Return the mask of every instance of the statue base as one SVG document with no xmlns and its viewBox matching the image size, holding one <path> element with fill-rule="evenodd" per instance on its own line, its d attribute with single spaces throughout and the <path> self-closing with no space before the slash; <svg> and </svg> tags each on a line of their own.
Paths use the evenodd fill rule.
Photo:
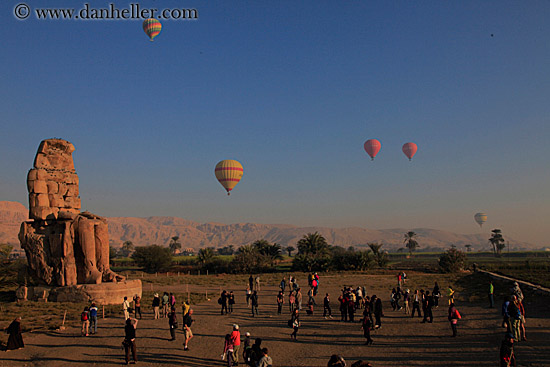
<svg viewBox="0 0 550 367">
<path fill-rule="evenodd" d="M 27 287 L 21 286 L 16 293 L 18 297 L 18 301 L 30 300 L 34 301 L 53 302 L 93 302 L 104 305 L 111 304 L 122 304 L 125 296 L 131 300 L 136 294 L 142 297 L 142 284 L 140 279 L 134 280 L 127 280 L 119 282 L 109 282 L 98 284 L 84 284 L 72 286 L 60 287 L 36 286 L 31 286 Z"/>
</svg>

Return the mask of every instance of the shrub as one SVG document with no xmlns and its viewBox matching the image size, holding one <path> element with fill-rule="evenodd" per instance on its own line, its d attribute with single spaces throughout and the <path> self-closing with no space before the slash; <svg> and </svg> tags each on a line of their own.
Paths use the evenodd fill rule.
<svg viewBox="0 0 550 367">
<path fill-rule="evenodd" d="M 448 273 L 460 271 L 460 270 L 464 269 L 464 264 L 466 259 L 466 255 L 461 251 L 453 247 L 448 250 L 444 253 L 440 255 L 438 263 L 441 270 Z"/>
<path fill-rule="evenodd" d="M 145 272 L 152 273 L 167 269 L 171 266 L 172 262 L 172 258 L 171 249 L 155 245 L 150 246 L 136 247 L 132 257 L 138 266 L 142 267 Z"/>
</svg>

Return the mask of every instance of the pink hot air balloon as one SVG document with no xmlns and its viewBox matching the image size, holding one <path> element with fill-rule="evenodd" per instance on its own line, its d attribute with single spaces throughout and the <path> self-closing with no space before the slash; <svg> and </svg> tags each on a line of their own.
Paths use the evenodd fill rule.
<svg viewBox="0 0 550 367">
<path fill-rule="evenodd" d="M 418 149 L 416 144 L 411 142 L 407 142 L 409 143 L 405 143 L 402 148 L 403 153 L 409 158 L 409 160 L 410 162 L 417 151 L 417 149 Z"/>
<path fill-rule="evenodd" d="M 381 148 L 381 143 L 376 139 L 368 139 L 364 144 L 364 148 L 365 150 L 371 158 L 371 160 L 374 160 L 375 156 L 377 155 Z"/>
</svg>

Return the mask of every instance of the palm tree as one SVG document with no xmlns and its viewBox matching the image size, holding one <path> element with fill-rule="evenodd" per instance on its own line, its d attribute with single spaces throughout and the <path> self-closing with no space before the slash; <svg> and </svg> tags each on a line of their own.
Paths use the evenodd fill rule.
<svg viewBox="0 0 550 367">
<path fill-rule="evenodd" d="M 293 246 L 289 246 L 285 249 L 288 253 L 290 258 L 292 256 L 291 253 L 296 250 L 295 249 Z"/>
<path fill-rule="evenodd" d="M 418 235 L 414 232 L 412 231 L 408 231 L 404 236 L 405 238 L 404 242 L 409 251 L 410 256 L 412 256 L 412 254 L 418 246 L 418 242 L 414 238 Z"/>
<path fill-rule="evenodd" d="M 199 265 L 204 265 L 210 262 L 211 262 L 215 255 L 213 249 L 209 247 L 201 249 L 200 249 L 198 253 L 198 260 Z"/>
<path fill-rule="evenodd" d="M 297 245 L 299 254 L 304 254 L 321 255 L 329 253 L 329 246 L 325 239 L 322 235 L 317 232 L 313 233 L 309 233 L 297 242 Z"/>
<path fill-rule="evenodd" d="M 505 247 L 505 241 L 502 235 L 502 231 L 499 229 L 495 229 L 493 230 L 492 231 L 492 235 L 489 241 L 492 245 L 495 256 L 496 256 L 498 252 L 499 256 L 501 252 Z"/>
<path fill-rule="evenodd" d="M 173 238 L 172 236 L 170 243 L 169 242 L 169 247 L 173 255 L 175 255 L 177 251 L 177 250 L 181 249 L 182 245 L 178 242 L 179 238 L 179 236 L 174 236 Z"/>
<path fill-rule="evenodd" d="M 375 261 L 378 265 L 380 267 L 385 267 L 389 261 L 387 252 L 383 252 L 380 250 L 383 245 L 384 244 L 372 243 L 368 243 L 369 248 L 372 250 L 373 256 Z"/>
</svg>

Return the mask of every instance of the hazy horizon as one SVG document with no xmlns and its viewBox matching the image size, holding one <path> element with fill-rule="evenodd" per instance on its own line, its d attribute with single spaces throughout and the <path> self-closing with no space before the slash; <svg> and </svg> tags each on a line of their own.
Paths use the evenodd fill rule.
<svg viewBox="0 0 550 367">
<path fill-rule="evenodd" d="M 550 170 L 548 166 L 550 127 L 550 85 L 549 2 L 478 1 L 409 3 L 379 1 L 343 3 L 305 1 L 268 3 L 211 1 L 190 1 L 184 7 L 198 9 L 198 20 L 164 20 L 161 34 L 150 43 L 137 20 L 98 21 L 14 19 L 14 2 L 1 3 L 0 10 L 9 15 L 5 21 L 1 108 L 4 112 L 0 142 L 0 200 L 18 201 L 28 207 L 26 178 L 41 140 L 54 137 L 64 138 L 76 146 L 73 156 L 80 183 L 81 208 L 106 217 L 175 216 L 198 222 L 289 224 L 304 226 L 382 228 L 430 228 L 468 234 L 485 233 L 496 227 L 516 240 L 548 247 L 545 225 L 550 221 Z M 244 166 L 244 176 L 229 198 L 214 176 L 214 166 L 222 159 L 236 159 Z M 364 141 L 376 137 L 383 146 L 373 162 L 362 149 Z M 418 143 L 418 152 L 410 163 L 400 148 L 409 141 Z M 142 7 L 182 7 L 178 1 L 141 1 Z M 482 231 L 474 221 L 475 212 L 486 212 L 489 218 Z M 48 6 L 79 8 L 84 4 L 61 0 Z M 115 2 L 120 9 L 131 2 Z"/>
</svg>

